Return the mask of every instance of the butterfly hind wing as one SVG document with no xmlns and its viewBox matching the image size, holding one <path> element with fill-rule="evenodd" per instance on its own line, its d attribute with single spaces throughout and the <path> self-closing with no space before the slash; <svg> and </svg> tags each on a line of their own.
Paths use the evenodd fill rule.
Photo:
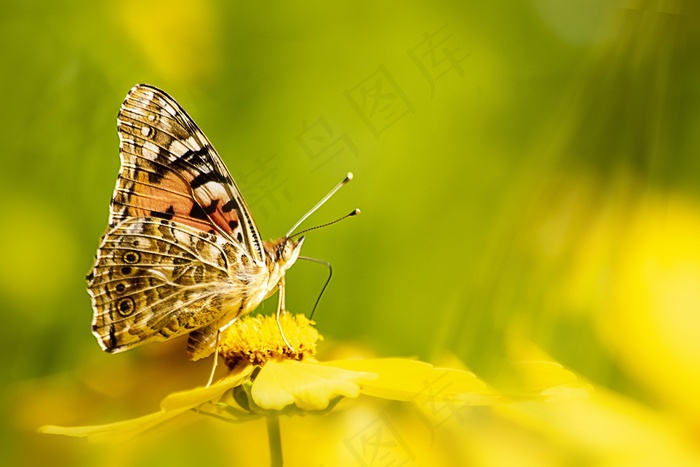
<svg viewBox="0 0 700 467">
<path fill-rule="evenodd" d="M 103 239 L 92 271 L 88 276 L 88 287 L 94 309 L 93 332 L 105 351 L 118 352 L 152 341 L 162 341 L 200 329 L 205 329 L 222 319 L 233 319 L 238 311 L 241 293 L 229 275 L 230 260 L 243 251 L 221 237 L 170 221 L 156 218 L 125 220 L 110 230 Z M 202 358 L 212 352 L 203 348 L 196 356 Z"/>
</svg>

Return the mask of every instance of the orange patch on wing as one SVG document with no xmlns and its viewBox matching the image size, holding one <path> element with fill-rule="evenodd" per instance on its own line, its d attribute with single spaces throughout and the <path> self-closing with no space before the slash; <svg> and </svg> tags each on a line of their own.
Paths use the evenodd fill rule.
<svg viewBox="0 0 700 467">
<path fill-rule="evenodd" d="M 228 206 L 225 212 L 224 209 L 231 200 L 231 190 L 228 190 L 226 184 L 213 183 L 209 183 L 194 190 L 195 198 L 208 213 L 210 219 L 224 232 L 232 236 L 232 234 L 239 226 L 238 201 L 235 201 L 235 207 Z"/>
<path fill-rule="evenodd" d="M 237 228 L 239 223 L 238 216 L 236 211 L 231 211 L 225 214 L 218 205 L 216 211 L 210 215 L 213 221 L 222 228 L 225 232 L 230 234 Z"/>
<path fill-rule="evenodd" d="M 156 184 L 147 181 L 147 176 L 143 174 L 145 179 L 136 185 L 139 189 L 133 194 L 137 196 L 134 200 L 135 216 L 152 217 L 154 212 L 169 216 L 171 220 L 205 231 L 210 231 L 214 226 L 208 220 L 200 219 L 191 216 L 195 202 L 192 196 L 188 183 L 174 173 L 169 172 Z"/>
</svg>

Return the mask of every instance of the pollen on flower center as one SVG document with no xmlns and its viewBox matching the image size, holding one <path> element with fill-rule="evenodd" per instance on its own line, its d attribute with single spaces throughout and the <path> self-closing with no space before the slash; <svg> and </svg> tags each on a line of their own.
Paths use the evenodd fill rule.
<svg viewBox="0 0 700 467">
<path fill-rule="evenodd" d="M 247 361 L 255 365 L 262 365 L 271 359 L 283 359 L 302 360 L 315 355 L 317 341 L 324 339 L 313 326 L 314 323 L 302 314 L 293 315 L 285 312 L 280 317 L 280 323 L 285 336 L 292 348 L 286 344 L 280 332 L 275 316 L 265 315 L 246 316 L 239 319 L 221 334 L 219 342 L 219 354 L 229 368 L 235 368 L 240 362 Z"/>
</svg>

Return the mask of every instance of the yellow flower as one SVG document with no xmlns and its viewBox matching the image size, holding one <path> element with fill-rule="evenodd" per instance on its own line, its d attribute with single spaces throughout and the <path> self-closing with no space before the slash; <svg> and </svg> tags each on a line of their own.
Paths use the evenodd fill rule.
<svg viewBox="0 0 700 467">
<path fill-rule="evenodd" d="M 134 419 L 105 425 L 77 427 L 43 426 L 39 432 L 87 438 L 95 442 L 123 440 L 135 436 L 164 422 L 193 411 L 229 421 L 240 421 L 267 416 L 270 421 L 280 414 L 319 413 L 330 410 L 343 398 L 355 398 L 362 394 L 383 399 L 420 402 L 429 396 L 431 402 L 465 405 L 490 405 L 498 398 L 486 385 L 471 373 L 462 370 L 437 368 L 417 360 L 394 358 L 346 360 L 319 362 L 314 358 L 317 342 L 322 338 L 304 315 L 285 314 L 281 316 L 280 324 L 289 345 L 284 340 L 273 316 L 248 316 L 239 320 L 222 334 L 218 352 L 230 370 L 225 377 L 208 387 L 201 387 L 168 395 L 161 403 L 159 412 Z"/>
</svg>

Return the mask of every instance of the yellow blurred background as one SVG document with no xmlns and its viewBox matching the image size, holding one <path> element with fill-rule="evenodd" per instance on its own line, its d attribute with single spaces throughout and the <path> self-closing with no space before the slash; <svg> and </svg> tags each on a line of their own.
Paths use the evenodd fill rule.
<svg viewBox="0 0 700 467">
<path fill-rule="evenodd" d="M 3 2 L 0 22 L 1 140 L 5 146 L 0 181 L 2 209 L 0 295 L 5 323 L 0 327 L 1 371 L 0 464 L 88 466 L 268 465 L 265 423 L 230 425 L 209 420 L 119 446 L 97 446 L 78 440 L 35 434 L 42 424 L 81 425 L 104 423 L 152 412 L 166 393 L 203 383 L 210 363 L 187 363 L 183 341 L 143 347 L 118 355 L 103 354 L 90 331 L 92 308 L 83 281 L 107 222 L 108 206 L 119 166 L 116 114 L 129 88 L 140 82 L 156 85 L 176 98 L 213 142 L 241 188 L 265 238 L 278 238 L 349 170 L 356 179 L 306 224 L 320 224 L 360 207 L 363 215 L 308 235 L 303 254 L 332 262 L 335 274 L 315 317 L 329 355 L 416 356 L 428 362 L 465 366 L 493 385 L 508 380 L 513 362 L 542 359 L 560 363 L 596 389 L 589 398 L 517 401 L 503 406 L 427 414 L 401 405 L 362 404 L 327 416 L 282 419 L 283 446 L 288 465 L 700 466 L 700 131 L 700 7 L 692 0 L 532 0 L 520 2 L 319 2 L 135 1 L 92 2 L 77 0 Z M 327 272 L 311 263 L 299 263 L 288 273 L 287 306 L 296 313 L 310 311 Z"/>
</svg>

